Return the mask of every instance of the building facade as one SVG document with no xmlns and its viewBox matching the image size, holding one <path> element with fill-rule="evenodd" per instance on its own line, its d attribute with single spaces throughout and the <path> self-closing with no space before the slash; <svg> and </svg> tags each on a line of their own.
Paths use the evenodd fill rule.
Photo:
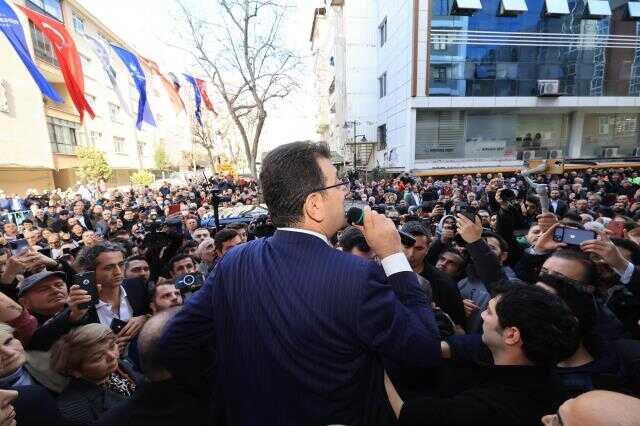
<svg viewBox="0 0 640 426">
<path fill-rule="evenodd" d="M 392 171 L 424 171 L 473 167 L 520 167 L 524 160 L 553 158 L 621 160 L 639 156 L 640 110 L 640 41 L 638 37 L 640 2 L 613 0 L 404 0 L 393 2 L 378 0 L 369 2 L 377 17 L 367 32 L 377 35 L 376 61 L 379 93 L 376 102 L 377 152 L 368 167 L 380 165 Z M 332 8 L 346 8 L 350 0 L 346 0 Z"/>
<path fill-rule="evenodd" d="M 74 0 L 28 0 L 19 3 L 64 23 L 75 42 L 81 58 L 85 82 L 85 97 L 96 114 L 94 120 L 86 115 L 83 124 L 70 98 L 52 47 L 42 33 L 30 23 L 21 11 L 16 11 L 26 35 L 32 58 L 43 74 L 64 100 L 64 104 L 56 104 L 43 97 L 20 60 L 4 37 L 0 37 L 0 106 L 0 148 L 3 154 L 0 160 L 0 188 L 8 193 L 20 193 L 29 188 L 44 189 L 69 187 L 79 183 L 75 171 L 78 164 L 76 149 L 83 145 L 95 146 L 104 151 L 115 173 L 109 185 L 127 185 L 131 174 L 138 169 L 155 169 L 153 156 L 156 146 L 163 145 L 171 158 L 177 162 L 182 150 L 192 150 L 190 124 L 184 112 L 177 112 L 158 78 L 145 68 L 148 98 L 157 126 L 144 125 L 140 131 L 134 126 L 138 105 L 138 93 L 127 70 L 114 54 L 111 58 L 129 115 L 123 108 L 98 57 L 94 53 L 84 34 L 136 51 Z"/>
</svg>

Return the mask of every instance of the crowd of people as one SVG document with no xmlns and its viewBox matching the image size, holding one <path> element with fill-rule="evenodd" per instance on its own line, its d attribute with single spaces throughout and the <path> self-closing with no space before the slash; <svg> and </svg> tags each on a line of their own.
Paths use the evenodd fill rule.
<svg viewBox="0 0 640 426">
<path fill-rule="evenodd" d="M 537 174 L 533 179 L 550 187 L 548 209 L 520 175 L 482 174 L 443 177 L 402 175 L 374 181 L 340 179 L 314 187 L 302 194 L 335 192 L 350 206 L 362 206 L 372 218 L 385 217 L 414 240 L 401 247 L 421 291 L 393 290 L 395 297 L 418 317 L 377 315 L 376 320 L 389 325 L 388 333 L 407 333 L 403 321 L 419 321 L 432 336 L 407 334 L 397 338 L 366 331 L 378 324 L 359 323 L 363 349 L 379 352 L 380 368 L 373 368 L 372 378 L 385 395 L 384 402 L 365 394 L 367 413 L 346 424 L 381 425 L 640 425 L 640 258 L 640 176 L 635 170 L 586 169 L 557 175 Z M 233 268 L 220 272 L 220 263 L 240 252 L 250 259 L 250 249 L 289 223 L 279 215 L 283 208 L 265 188 L 270 217 L 215 226 L 214 206 L 257 205 L 263 201 L 260 185 L 255 180 L 217 177 L 206 180 L 120 190 L 31 191 L 24 196 L 0 194 L 0 213 L 5 213 L 0 242 L 0 425 L 183 425 L 234 424 L 234 411 L 226 406 L 271 405 L 271 409 L 315 412 L 317 407 L 290 407 L 276 392 L 270 401 L 234 401 L 215 378 L 243 373 L 224 364 L 227 357 L 246 358 L 244 353 L 219 355 L 219 345 L 236 346 L 235 336 L 216 340 L 216 356 L 200 336 L 199 320 L 185 314 L 183 306 L 202 303 Z M 362 259 L 392 277 L 387 254 L 365 228 L 371 224 L 347 226 L 327 238 L 333 250 Z M 299 325 L 276 320 L 261 331 L 287 339 L 290 335 L 279 327 L 299 328 L 308 323 L 310 334 L 322 327 L 311 312 Z M 302 354 L 288 354 L 306 369 L 327 370 L 327 365 L 308 363 Z M 338 400 L 346 389 L 324 389 L 322 398 Z M 180 338 L 166 334 L 169 323 L 181 321 Z M 29 211 L 19 224 L 12 222 L 10 212 Z M 262 179 L 288 197 L 273 175 Z M 348 401 L 337 401 L 332 407 L 348 412 Z M 322 272 L 310 269 L 307 273 L 322 283 Z M 327 422 L 348 417 L 326 412 Z M 259 418 L 241 424 L 276 424 Z M 302 318 L 312 306 L 296 305 Z M 304 203 L 308 217 L 321 214 Z M 288 264 L 265 264 L 263 268 L 288 268 Z M 385 311 L 373 302 L 362 309 Z M 266 309 L 289 309 L 278 302 Z M 252 313 L 237 312 L 239 320 Z M 228 404 L 211 403 L 219 398 Z"/>
</svg>

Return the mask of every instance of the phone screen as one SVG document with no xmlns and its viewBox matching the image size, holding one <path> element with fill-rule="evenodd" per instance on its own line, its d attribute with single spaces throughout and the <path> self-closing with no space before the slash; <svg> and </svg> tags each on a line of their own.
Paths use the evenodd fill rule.
<svg viewBox="0 0 640 426">
<path fill-rule="evenodd" d="M 180 213 L 180 204 L 178 203 L 179 204 L 174 204 L 169 206 L 168 211 L 168 215 L 172 215 L 175 214 Z"/>
<path fill-rule="evenodd" d="M 581 244 L 582 242 L 590 240 L 595 240 L 597 235 L 595 231 L 564 227 L 557 227 L 554 232 L 554 241 L 558 242 L 562 242 L 567 244 L 577 246 Z"/>
</svg>

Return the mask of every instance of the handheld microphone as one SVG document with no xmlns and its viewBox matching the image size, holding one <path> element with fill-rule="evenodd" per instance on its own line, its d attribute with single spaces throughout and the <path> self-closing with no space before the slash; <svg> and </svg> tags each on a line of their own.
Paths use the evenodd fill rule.
<svg viewBox="0 0 640 426">
<path fill-rule="evenodd" d="M 546 184 L 537 184 L 535 188 L 535 189 L 540 201 L 541 209 L 542 213 L 548 213 L 549 211 L 549 202 L 548 189 Z"/>
<path fill-rule="evenodd" d="M 347 222 L 351 225 L 355 225 L 364 226 L 364 210 L 360 208 L 356 207 L 351 207 L 347 212 Z M 402 231 L 398 231 L 401 237 L 401 241 L 404 246 L 411 247 L 416 243 L 416 239 L 411 235 L 407 233 Z"/>
</svg>

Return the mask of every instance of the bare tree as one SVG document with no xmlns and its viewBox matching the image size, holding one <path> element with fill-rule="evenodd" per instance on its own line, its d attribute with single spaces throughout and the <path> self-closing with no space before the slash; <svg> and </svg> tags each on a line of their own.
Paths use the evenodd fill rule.
<svg viewBox="0 0 640 426">
<path fill-rule="evenodd" d="M 301 61 L 292 51 L 284 47 L 280 34 L 284 16 L 289 6 L 276 0 L 215 0 L 220 12 L 216 22 L 208 22 L 198 14 L 193 13 L 181 1 L 177 0 L 186 22 L 189 50 L 215 87 L 243 142 L 246 159 L 253 176 L 257 177 L 256 162 L 260 140 L 268 114 L 267 105 L 270 101 L 287 97 L 298 85 L 297 78 Z"/>
</svg>

